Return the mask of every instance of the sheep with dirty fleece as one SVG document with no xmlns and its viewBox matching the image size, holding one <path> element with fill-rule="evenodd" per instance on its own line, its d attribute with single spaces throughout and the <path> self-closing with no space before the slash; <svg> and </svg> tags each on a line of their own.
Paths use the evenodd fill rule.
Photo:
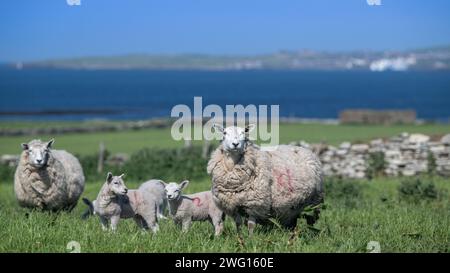
<svg viewBox="0 0 450 273">
<path fill-rule="evenodd" d="M 102 187 L 94 203 L 89 203 L 96 215 L 99 216 L 103 230 L 107 230 L 109 225 L 112 231 L 116 231 L 119 220 L 124 219 L 133 218 L 139 227 L 145 230 L 150 228 L 155 234 L 159 229 L 157 213 L 158 203 L 153 196 L 148 190 L 153 187 L 158 188 L 165 188 L 158 180 L 153 180 L 146 182 L 145 190 L 140 188 L 136 190 L 128 190 L 123 180 L 124 174 L 114 177 L 110 171 L 107 175 L 106 181 Z M 163 193 L 162 198 L 165 198 Z"/>
<path fill-rule="evenodd" d="M 183 195 L 182 192 L 190 182 L 186 180 L 178 184 L 174 182 L 165 184 L 166 193 L 169 206 L 169 213 L 176 225 L 181 225 L 183 232 L 187 232 L 193 220 L 194 221 L 204 221 L 208 220 L 213 225 L 215 232 L 216 237 L 221 234 L 223 230 L 223 223 L 226 215 L 216 206 L 212 199 L 211 191 L 206 191 L 187 195 Z"/>
<path fill-rule="evenodd" d="M 249 133 L 255 127 L 251 125 L 244 128 L 232 126 L 224 129 L 219 125 L 215 125 L 215 129 L 222 133 L 223 137 L 220 146 L 213 152 L 206 171 L 212 176 L 212 192 L 214 200 L 220 209 L 233 218 L 239 232 L 243 217 L 247 218 L 249 234 L 252 234 L 256 223 L 264 224 L 270 222 L 271 218 L 276 219 L 283 226 L 291 229 L 295 228 L 298 218 L 305 207 L 310 206 L 314 207 L 314 215 L 306 216 L 308 224 L 313 225 L 319 215 L 318 205 L 323 202 L 323 188 L 321 164 L 317 156 L 309 150 L 300 147 L 281 145 L 269 150 L 264 150 L 249 141 Z"/>
<path fill-rule="evenodd" d="M 25 207 L 51 211 L 67 210 L 71 211 L 75 206 L 84 189 L 85 179 L 81 165 L 77 159 L 71 154 L 63 150 L 52 150 L 53 139 L 45 143 L 40 140 L 33 140 L 28 143 L 22 143 L 23 150 L 15 173 L 14 184 L 14 188 L 16 197 L 20 206 Z"/>
</svg>

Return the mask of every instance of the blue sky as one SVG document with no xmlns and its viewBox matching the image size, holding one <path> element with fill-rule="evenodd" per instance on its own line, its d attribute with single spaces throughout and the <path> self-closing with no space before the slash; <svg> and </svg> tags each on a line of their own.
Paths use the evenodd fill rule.
<svg viewBox="0 0 450 273">
<path fill-rule="evenodd" d="M 15 0 L 2 2 L 0 9 L 0 61 L 23 61 L 53 58 L 98 55 L 113 55 L 131 53 L 197 53 L 220 54 L 255 54 L 273 52 L 282 49 L 305 49 L 336 51 L 360 49 L 369 50 L 391 49 L 397 50 L 450 44 L 450 0 L 381 0 L 382 6 L 370 6 L 363 0 L 158 0 L 81 0 L 81 6 L 68 6 L 65 0 Z"/>
</svg>

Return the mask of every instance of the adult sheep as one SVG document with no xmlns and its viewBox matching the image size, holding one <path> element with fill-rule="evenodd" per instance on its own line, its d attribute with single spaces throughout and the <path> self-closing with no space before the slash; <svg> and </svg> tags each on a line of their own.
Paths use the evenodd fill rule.
<svg viewBox="0 0 450 273">
<path fill-rule="evenodd" d="M 317 156 L 310 151 L 300 147 L 281 145 L 272 150 L 263 151 L 257 146 L 249 142 L 248 135 L 255 126 L 249 125 L 245 129 L 233 126 L 225 128 L 215 124 L 214 128 L 223 134 L 220 146 L 214 151 L 208 164 L 207 171 L 212 177 L 212 191 L 214 199 L 219 208 L 234 219 L 239 232 L 243 217 L 247 218 L 249 234 L 252 234 L 256 223 L 263 224 L 269 222 L 270 218 L 277 219 L 282 226 L 292 229 L 296 227 L 298 217 L 306 206 L 314 206 L 314 215 L 305 217 L 310 226 L 317 220 L 320 212 L 317 205 L 323 202 L 323 189 L 321 164 Z"/>
<path fill-rule="evenodd" d="M 23 150 L 15 174 L 14 187 L 16 197 L 20 206 L 25 207 L 51 211 L 66 210 L 72 210 L 76 205 L 78 200 L 84 189 L 85 178 L 79 161 L 71 154 L 63 150 L 52 150 L 51 148 L 54 141 L 53 139 L 48 142 L 43 142 L 39 140 L 32 140 L 28 144 L 24 143 L 22 145 Z"/>
</svg>

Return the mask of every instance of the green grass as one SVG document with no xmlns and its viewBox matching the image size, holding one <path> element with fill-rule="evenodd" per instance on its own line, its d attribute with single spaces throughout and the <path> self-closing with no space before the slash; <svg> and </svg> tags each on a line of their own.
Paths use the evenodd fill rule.
<svg viewBox="0 0 450 273">
<path fill-rule="evenodd" d="M 137 228 L 132 220 L 124 220 L 120 222 L 118 232 L 114 234 L 102 231 L 98 219 L 93 217 L 84 222 L 79 218 L 85 207 L 81 202 L 72 213 L 51 214 L 19 208 L 15 200 L 12 182 L 0 181 L 0 252 L 67 252 L 66 247 L 70 241 L 80 242 L 82 252 L 367 252 L 367 244 L 371 241 L 379 241 L 382 252 L 450 252 L 450 202 L 448 194 L 441 198 L 425 202 L 407 202 L 399 199 L 397 188 L 400 184 L 401 178 L 378 178 L 371 181 L 351 181 L 344 187 L 328 187 L 326 194 L 326 209 L 322 211 L 321 217 L 314 227 L 318 230 L 309 229 L 303 219 L 299 221 L 297 232 L 294 236 L 288 231 L 276 227 L 269 229 L 258 226 L 255 234 L 251 239 L 243 232 L 243 240 L 239 240 L 231 220 L 227 218 L 223 236 L 214 239 L 212 227 L 207 222 L 196 222 L 187 234 L 182 234 L 169 219 L 160 223 L 161 230 L 158 235 L 144 234 Z M 332 144 L 338 144 L 343 141 L 365 141 L 378 137 L 388 137 L 402 132 L 423 133 L 430 135 L 442 135 L 450 132 L 450 125 L 353 126 L 313 124 L 281 124 L 280 129 L 281 143 L 287 143 L 301 139 L 311 142 L 325 141 Z M 182 142 L 173 141 L 169 128 L 108 133 L 72 134 L 56 136 L 56 148 L 90 156 L 96 152 L 100 141 L 105 142 L 107 148 L 111 153 L 122 152 L 131 153 L 146 147 L 170 147 L 183 146 Z M 15 154 L 20 152 L 19 143 L 29 141 L 31 137 L 0 137 L 0 154 L 10 153 Z M 434 177 L 420 177 L 425 181 L 432 181 L 440 192 L 450 192 L 450 179 Z M 83 195 L 94 200 L 101 185 L 101 181 L 88 181 Z M 210 180 L 191 181 L 188 192 L 195 192 L 210 189 Z M 25 126 L 43 126 L 54 127 L 55 123 L 45 124 L 9 123 L 1 122 L 0 128 L 21 128 Z M 127 181 L 129 188 L 137 188 L 139 181 Z M 48 139 L 52 136 L 37 136 L 42 139 Z M 58 126 L 64 126 L 68 123 L 58 123 Z"/>
<path fill-rule="evenodd" d="M 231 220 L 227 217 L 224 235 L 214 239 L 212 227 L 206 222 L 195 222 L 188 234 L 182 234 L 169 219 L 160 223 L 161 230 L 157 235 L 143 233 L 137 228 L 132 220 L 121 220 L 117 233 L 103 232 L 96 216 L 84 221 L 79 218 L 85 207 L 81 202 L 72 213 L 51 214 L 21 209 L 16 205 L 12 184 L 0 183 L 0 252 L 67 252 L 66 245 L 72 240 L 80 243 L 82 252 L 367 252 L 367 244 L 371 241 L 379 241 L 382 252 L 450 252 L 450 206 L 448 198 L 438 199 L 429 202 L 407 203 L 399 200 L 397 190 L 399 179 L 380 178 L 372 181 L 353 181 L 353 191 L 360 193 L 353 196 L 330 194 L 326 201 L 326 209 L 322 211 L 321 217 L 315 226 L 316 230 L 309 229 L 303 220 L 299 220 L 297 232 L 294 236 L 287 230 L 257 226 L 254 236 L 250 238 L 243 232 L 243 240 L 239 240 Z M 440 191 L 450 190 L 450 181 L 442 178 L 423 177 L 424 180 L 432 180 Z M 210 181 L 192 181 L 188 189 L 192 192 L 209 189 Z M 102 183 L 88 183 L 84 196 L 94 199 Z M 135 181 L 126 183 L 131 189 L 139 184 Z"/>
<path fill-rule="evenodd" d="M 377 137 L 389 137 L 403 132 L 418 133 L 424 133 L 430 135 L 439 135 L 450 133 L 450 125 L 442 124 L 410 125 L 382 126 L 353 125 L 297 124 L 280 124 L 280 143 L 288 143 L 292 141 L 304 140 L 310 142 L 319 142 L 324 141 L 331 144 L 336 145 L 344 141 L 365 141 Z M 65 149 L 73 153 L 82 154 L 92 154 L 98 150 L 99 142 L 103 141 L 110 152 L 115 153 L 121 152 L 128 153 L 134 152 L 144 147 L 158 147 L 162 148 L 177 147 L 183 146 L 184 142 L 172 140 L 169 127 L 164 129 L 152 129 L 137 131 L 79 134 L 71 134 L 52 136 L 46 135 L 36 136 L 32 138 L 40 138 L 44 140 L 56 137 L 55 149 Z M 13 137 L 0 137 L 0 154 L 16 154 L 20 153 L 20 143 L 29 141 L 31 137 L 25 136 L 15 136 Z M 0 128 L 22 128 L 29 123 L 12 122 L 0 122 Z M 43 125 L 49 127 L 53 124 L 56 126 L 63 126 L 64 123 L 57 122 Z"/>
</svg>

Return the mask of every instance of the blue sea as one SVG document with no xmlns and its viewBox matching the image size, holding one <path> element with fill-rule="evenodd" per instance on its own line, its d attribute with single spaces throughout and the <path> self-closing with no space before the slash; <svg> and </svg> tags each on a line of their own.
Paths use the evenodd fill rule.
<svg viewBox="0 0 450 273">
<path fill-rule="evenodd" d="M 174 104 L 186 104 L 192 107 L 194 95 L 203 97 L 203 104 L 217 104 L 221 106 L 231 104 L 280 105 L 280 116 L 287 117 L 336 119 L 340 110 L 351 108 L 390 109 L 415 109 L 420 119 L 448 121 L 450 116 L 450 72 L 409 72 L 325 71 L 165 71 L 131 70 L 110 71 L 91 70 L 29 69 L 18 70 L 2 67 L 0 71 L 0 120 L 83 120 L 96 119 L 129 120 L 168 117 Z"/>
</svg>

